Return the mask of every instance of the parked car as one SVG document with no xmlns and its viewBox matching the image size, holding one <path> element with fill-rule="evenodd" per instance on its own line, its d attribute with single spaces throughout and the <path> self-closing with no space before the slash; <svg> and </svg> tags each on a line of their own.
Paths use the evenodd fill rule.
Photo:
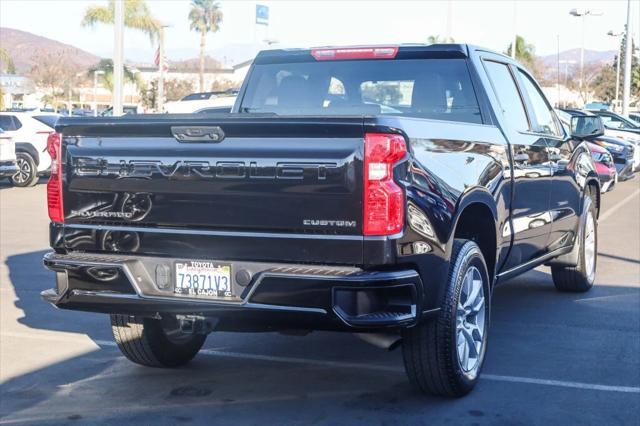
<svg viewBox="0 0 640 426">
<path fill-rule="evenodd" d="M 605 110 L 591 109 L 593 110 L 587 110 L 601 117 L 602 117 L 605 127 L 611 129 L 622 130 L 638 134 L 640 134 L 640 123 L 635 122 L 633 119 L 624 116 L 611 111 Z"/>
<path fill-rule="evenodd" d="M 0 128 L 0 178 L 5 178 L 13 176 L 18 170 L 16 160 L 15 144 L 12 139 L 13 138 Z"/>
<path fill-rule="evenodd" d="M 590 142 L 597 144 L 606 149 L 612 154 L 618 175 L 618 179 L 621 181 L 627 180 L 633 177 L 636 166 L 640 160 L 640 149 L 632 143 L 621 138 L 605 136 L 611 131 L 605 128 L 605 135 L 590 139 Z M 556 110 L 558 116 L 563 123 L 568 126 L 569 121 L 572 116 L 596 116 L 592 112 L 581 110 L 568 109 L 564 110 Z"/>
<path fill-rule="evenodd" d="M 602 117 L 605 127 L 605 133 L 609 132 L 613 136 L 623 139 L 634 144 L 636 153 L 634 170 L 636 171 L 640 170 L 640 124 L 629 117 L 624 116 L 610 111 L 593 110 L 594 113 Z"/>
<path fill-rule="evenodd" d="M 206 92 L 189 95 L 179 101 L 164 103 L 164 112 L 169 113 L 199 113 L 204 110 L 213 109 L 219 113 L 221 109 L 230 111 L 234 104 L 236 99 L 236 93 L 228 92 Z"/>
<path fill-rule="evenodd" d="M 135 105 L 123 105 L 123 115 L 131 115 L 142 114 L 143 110 L 141 106 Z M 114 107 L 110 106 L 99 113 L 99 116 L 105 117 L 109 117 L 113 116 L 113 108 Z"/>
<path fill-rule="evenodd" d="M 196 114 L 214 114 L 227 113 L 231 113 L 233 107 L 231 106 L 221 106 L 217 107 L 209 107 L 205 108 L 195 111 Z"/>
<path fill-rule="evenodd" d="M 51 159 L 46 150 L 48 135 L 54 132 L 53 126 L 59 115 L 52 114 L 43 114 L 38 111 L 32 112 L 0 112 L 0 127 L 14 140 L 18 171 L 10 178 L 14 186 L 25 187 L 36 185 L 39 175 L 44 174 L 48 171 L 51 164 Z"/>
<path fill-rule="evenodd" d="M 617 171 L 610 152 L 606 149 L 594 143 L 588 143 L 592 158 L 594 161 L 601 185 L 601 192 L 604 193 L 613 189 L 618 179 Z"/>
<path fill-rule="evenodd" d="M 48 141 L 55 164 L 47 190 L 52 251 L 43 258 L 46 266 L 56 272 L 56 285 L 41 295 L 59 308 L 110 313 L 114 337 L 123 354 L 134 363 L 157 367 L 174 367 L 189 362 L 200 350 L 208 333 L 224 331 L 298 331 L 327 330 L 351 332 L 387 349 L 401 346 L 408 378 L 419 392 L 458 397 L 471 391 L 481 374 L 489 334 L 492 290 L 496 284 L 541 265 L 550 265 L 555 286 L 559 291 L 586 292 L 594 285 L 597 256 L 597 219 L 600 206 L 600 182 L 586 140 L 603 134 L 602 120 L 594 116 L 571 117 L 571 135 L 564 130 L 532 75 L 510 57 L 466 44 L 268 50 L 257 55 L 230 114 L 148 118 L 128 116 L 97 120 L 62 118 Z"/>
<path fill-rule="evenodd" d="M 640 111 L 636 112 L 633 112 L 629 113 L 629 118 L 630 118 L 634 121 L 638 123 L 640 123 Z"/>
</svg>

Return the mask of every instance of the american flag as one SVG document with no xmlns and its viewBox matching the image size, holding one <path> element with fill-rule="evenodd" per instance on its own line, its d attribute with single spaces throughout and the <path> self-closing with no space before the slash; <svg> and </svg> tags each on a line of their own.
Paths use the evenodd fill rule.
<svg viewBox="0 0 640 426">
<path fill-rule="evenodd" d="M 154 64 L 159 67 L 160 63 L 160 47 L 158 47 L 155 53 L 154 60 Z M 163 59 L 164 61 L 164 71 L 168 71 L 169 69 L 169 62 L 166 57 L 165 55 Z"/>
</svg>

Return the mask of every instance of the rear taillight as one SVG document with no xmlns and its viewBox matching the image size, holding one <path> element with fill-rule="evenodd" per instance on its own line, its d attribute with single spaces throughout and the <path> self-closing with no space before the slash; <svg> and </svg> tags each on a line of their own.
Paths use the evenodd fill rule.
<svg viewBox="0 0 640 426">
<path fill-rule="evenodd" d="M 401 231 L 404 224 L 404 209 L 405 205 L 403 189 L 393 180 L 393 165 L 404 157 L 407 151 L 406 143 L 404 137 L 398 134 L 366 133 L 365 138 L 364 181 L 364 212 L 363 231 L 364 235 L 391 235 Z"/>
<path fill-rule="evenodd" d="M 47 187 L 48 214 L 52 222 L 64 222 L 62 185 L 61 142 L 61 135 L 57 133 L 51 133 L 47 140 L 47 151 L 51 157 L 52 161 L 51 166 L 51 172 Z"/>
</svg>

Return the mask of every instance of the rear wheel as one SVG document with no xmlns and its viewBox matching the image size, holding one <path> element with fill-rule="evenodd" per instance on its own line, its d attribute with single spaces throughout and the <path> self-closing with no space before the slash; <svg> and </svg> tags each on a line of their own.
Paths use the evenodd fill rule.
<svg viewBox="0 0 640 426">
<path fill-rule="evenodd" d="M 454 397 L 460 397 L 470 392 L 477 382 L 483 363 L 486 350 L 489 325 L 490 301 L 490 289 L 487 268 L 480 249 L 473 241 L 463 240 L 455 240 L 446 292 L 438 317 L 430 321 L 412 328 L 404 330 L 402 344 L 405 369 L 413 386 L 423 393 Z"/>
<path fill-rule="evenodd" d="M 16 155 L 16 164 L 19 170 L 11 177 L 11 181 L 14 186 L 21 187 L 27 187 L 34 186 L 38 179 L 38 175 L 37 166 L 32 156 L 25 152 L 18 152 Z"/>
<path fill-rule="evenodd" d="M 181 331 L 175 318 L 169 316 L 161 320 L 128 315 L 112 314 L 111 318 L 112 330 L 115 340 L 122 354 L 134 363 L 154 367 L 176 367 L 186 364 L 196 355 L 203 345 L 206 338 L 204 334 L 188 334 Z"/>
<path fill-rule="evenodd" d="M 597 227 L 596 212 L 591 193 L 585 198 L 586 216 L 581 225 L 582 228 L 574 245 L 579 243 L 577 261 L 577 266 L 552 266 L 551 270 L 554 284 L 557 290 L 568 292 L 585 292 L 591 289 L 595 280 L 597 261 Z"/>
</svg>

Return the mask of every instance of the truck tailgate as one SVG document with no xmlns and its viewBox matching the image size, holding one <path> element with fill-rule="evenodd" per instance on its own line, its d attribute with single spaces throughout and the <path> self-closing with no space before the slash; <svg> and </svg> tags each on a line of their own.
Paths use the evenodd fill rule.
<svg viewBox="0 0 640 426">
<path fill-rule="evenodd" d="M 362 260 L 362 180 L 363 117 L 317 118 L 239 117 L 202 118 L 161 116 L 157 118 L 123 118 L 107 120 L 64 120 L 56 129 L 63 134 L 65 242 L 68 248 L 92 251 L 140 252 L 150 254 L 192 256 L 215 254 L 224 258 L 263 260 L 316 260 L 309 255 L 321 256 L 317 262 L 358 263 Z M 341 253 L 329 252 L 340 248 Z"/>
</svg>

